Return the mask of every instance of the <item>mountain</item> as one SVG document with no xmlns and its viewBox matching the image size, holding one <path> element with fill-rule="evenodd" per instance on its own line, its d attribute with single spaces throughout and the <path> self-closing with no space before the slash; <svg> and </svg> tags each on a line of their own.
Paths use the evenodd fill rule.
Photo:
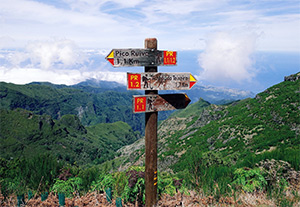
<svg viewBox="0 0 300 207">
<path fill-rule="evenodd" d="M 211 103 L 216 104 L 224 104 L 230 102 L 247 98 L 252 98 L 256 95 L 252 92 L 243 90 L 226 88 L 222 87 L 208 86 L 196 84 L 191 90 L 184 91 L 190 98 L 192 102 L 197 102 L 201 98 Z M 72 86 L 71 87 L 77 88 L 90 91 L 90 92 L 97 89 L 104 91 L 105 90 L 109 90 L 120 91 L 124 92 L 128 89 L 123 85 L 116 82 L 106 81 L 101 81 L 93 79 L 88 79 L 88 80 Z M 172 93 L 178 93 L 178 91 L 168 90 L 170 91 L 159 91 L 163 94 Z M 142 93 L 143 95 L 144 91 L 137 91 L 137 93 Z"/>
<path fill-rule="evenodd" d="M 191 97 L 192 102 L 198 101 L 200 97 L 201 98 L 211 103 L 216 104 L 224 104 L 230 102 L 247 98 L 252 98 L 256 95 L 250 91 L 246 91 L 242 90 L 234 89 L 220 87 L 208 86 L 204 86 L 196 85 L 189 91 L 187 91 L 188 96 Z"/>
<path fill-rule="evenodd" d="M 76 162 L 79 165 L 91 163 L 100 163 L 113 158 L 116 150 L 123 146 L 134 142 L 140 137 L 133 131 L 129 125 L 123 122 L 107 123 L 102 123 L 89 127 L 83 126 L 77 116 L 73 115 L 64 115 L 58 120 L 54 120 L 48 115 L 36 115 L 30 111 L 18 108 L 14 110 L 0 109 L 0 149 L 2 158 L 11 159 L 21 157 L 32 157 L 38 155 L 50 153 L 62 160 L 72 163 Z"/>
<path fill-rule="evenodd" d="M 127 123 L 136 131 L 140 131 L 143 135 L 144 131 L 144 118 L 143 114 L 132 114 L 132 95 L 137 95 L 143 91 L 127 91 L 125 86 L 116 82 L 102 81 L 90 79 L 72 86 L 62 85 L 58 85 L 47 82 L 35 82 L 24 85 L 18 85 L 10 83 L 0 82 L 0 98 L 1 96 L 0 108 L 5 109 L 11 109 L 22 108 L 33 112 L 40 115 L 47 114 L 56 119 L 60 119 L 61 116 L 68 114 L 77 115 L 83 125 L 88 126 L 94 125 L 100 123 L 112 123 L 118 121 L 122 121 Z M 222 104 L 254 95 L 250 92 L 241 91 L 237 90 L 195 85 L 192 90 L 186 92 L 194 103 L 201 98 L 213 103 Z M 159 120 L 164 120 L 174 111 L 168 111 L 159 113 Z M 161 91 L 161 93 L 173 93 L 177 91 Z"/>
<path fill-rule="evenodd" d="M 49 151 L 60 159 L 73 163 L 83 164 L 90 163 L 100 163 L 113 158 L 116 150 L 123 146 L 133 142 L 139 138 L 139 134 L 133 131 L 142 131 L 144 119 L 142 115 L 134 115 L 131 111 L 131 104 L 132 92 L 117 92 L 119 84 L 115 83 L 101 82 L 95 87 L 96 81 L 88 81 L 75 86 L 57 85 L 45 82 L 43 83 L 36 82 L 25 85 L 18 85 L 0 82 L 0 95 L 1 99 L 0 103 L 1 117 L 0 144 L 1 156 L 5 158 L 18 157 L 22 156 L 26 157 L 44 153 Z M 109 85 L 114 89 L 110 90 Z"/>
<path fill-rule="evenodd" d="M 40 115 L 46 114 L 50 115 L 53 119 L 59 119 L 64 115 L 70 114 L 77 115 L 83 125 L 88 126 L 100 123 L 113 123 L 117 121 L 122 121 L 127 123 L 136 131 L 143 131 L 144 124 L 144 117 L 140 114 L 132 114 L 132 95 L 137 93 L 128 91 L 120 92 L 104 88 L 94 87 L 84 83 L 74 86 L 56 85 L 49 83 L 33 83 L 25 85 L 19 85 L 1 82 L 0 85 L 0 94 L 1 100 L 0 105 L 0 109 L 8 109 L 12 110 L 18 108 L 22 108 L 33 112 Z"/>
<path fill-rule="evenodd" d="M 220 105 L 229 103 L 233 101 L 240 100 L 247 98 L 252 98 L 256 95 L 250 91 L 239 90 L 237 89 L 233 89 L 221 87 L 208 86 L 200 85 L 196 85 L 190 90 L 184 91 L 190 98 L 192 103 L 196 103 L 199 99 L 203 99 L 213 104 L 215 104 Z M 171 91 L 165 92 L 167 91 L 162 91 L 162 93 L 176 93 L 176 91 Z"/>
<path fill-rule="evenodd" d="M 300 99 L 300 73 L 285 78 L 285 81 L 270 88 L 261 93 L 257 94 L 254 98 L 249 98 L 226 105 L 219 106 L 207 103 L 202 99 L 181 111 L 174 114 L 160 124 L 158 132 L 158 165 L 160 170 L 166 170 L 186 174 L 203 177 L 203 179 L 212 179 L 204 176 L 221 169 L 225 169 L 232 173 L 236 168 L 243 167 L 251 168 L 266 160 L 281 160 L 287 162 L 293 169 L 300 170 Z M 134 164 L 142 164 L 144 159 L 144 147 L 141 140 L 129 146 L 127 146 L 119 150 L 124 161 L 123 166 L 128 166 Z"/>
<path fill-rule="evenodd" d="M 125 86 L 116 82 L 110 81 L 102 81 L 94 79 L 88 79 L 84 81 L 77 84 L 68 86 L 63 84 L 53 84 L 49 82 L 32 82 L 27 85 L 38 85 L 49 86 L 57 89 L 66 88 L 72 88 L 79 89 L 83 90 L 87 92 L 93 92 L 97 93 L 111 90 L 116 91 L 123 92 L 127 90 Z"/>
<path fill-rule="evenodd" d="M 113 89 L 117 91 L 122 90 L 127 90 L 125 86 L 119 83 L 112 81 L 102 81 L 94 79 L 88 79 L 84 81 L 74 85 L 71 87 L 77 87 L 88 86 L 97 88 L 108 89 Z"/>
</svg>

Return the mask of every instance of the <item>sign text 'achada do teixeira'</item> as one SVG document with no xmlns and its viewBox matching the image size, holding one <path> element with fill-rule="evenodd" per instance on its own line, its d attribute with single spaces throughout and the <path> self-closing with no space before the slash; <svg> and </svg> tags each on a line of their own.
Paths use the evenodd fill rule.
<svg viewBox="0 0 300 207">
<path fill-rule="evenodd" d="M 198 81 L 190 74 L 192 73 L 153 73 L 147 72 L 149 73 L 127 73 L 127 89 L 130 90 L 188 90 L 192 88 L 192 86 Z"/>
<path fill-rule="evenodd" d="M 133 113 L 137 113 L 154 112 L 171 110 L 180 109 L 186 108 L 186 107 L 190 102 L 191 101 L 188 96 L 184 93 L 180 94 L 166 94 L 160 95 L 156 94 L 150 95 L 139 95 L 133 96 Z"/>
<path fill-rule="evenodd" d="M 106 58 L 114 67 L 124 67 L 129 66 L 127 67 L 138 66 L 172 66 L 176 65 L 177 61 L 177 52 L 175 51 L 161 51 L 153 49 L 113 49 Z"/>
</svg>

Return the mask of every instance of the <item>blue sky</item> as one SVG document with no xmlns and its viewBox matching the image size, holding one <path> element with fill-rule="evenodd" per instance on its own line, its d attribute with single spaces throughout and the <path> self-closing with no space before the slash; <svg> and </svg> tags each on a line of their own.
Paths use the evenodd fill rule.
<svg viewBox="0 0 300 207">
<path fill-rule="evenodd" d="M 300 54 L 300 0 L 249 0 L 245 1 L 227 0 L 111 0 L 0 0 L 0 81 L 19 83 L 26 83 L 32 81 L 48 81 L 59 83 L 72 84 L 87 78 L 93 78 L 113 80 L 124 82 L 124 69 L 117 71 L 110 68 L 105 61 L 98 61 L 91 53 L 98 54 L 101 59 L 113 48 L 144 48 L 144 39 L 148 37 L 157 37 L 159 49 L 183 51 L 192 50 L 197 52 L 197 57 L 192 66 L 200 81 L 210 84 L 241 87 L 243 82 L 254 83 L 260 79 L 261 72 L 257 65 L 255 53 L 262 51 Z M 95 66 L 96 61 L 99 65 Z"/>
</svg>

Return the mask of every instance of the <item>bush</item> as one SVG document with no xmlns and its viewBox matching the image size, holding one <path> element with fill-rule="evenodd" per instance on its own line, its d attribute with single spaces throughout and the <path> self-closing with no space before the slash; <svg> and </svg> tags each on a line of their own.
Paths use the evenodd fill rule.
<svg viewBox="0 0 300 207">
<path fill-rule="evenodd" d="M 73 194 L 77 192 L 78 193 L 80 192 L 82 183 L 82 179 L 79 177 L 72 177 L 74 178 L 70 178 L 67 180 L 66 181 L 57 179 L 53 186 L 52 187 L 51 191 L 57 193 L 64 193 L 66 197 L 72 198 Z"/>
<path fill-rule="evenodd" d="M 104 192 L 107 189 L 112 189 L 112 193 L 114 198 L 120 197 L 126 202 L 131 202 L 133 203 L 138 202 L 140 206 L 145 203 L 145 167 L 138 167 L 134 166 L 129 168 L 126 172 L 118 172 L 99 176 L 99 179 L 92 184 L 91 189 L 92 191 L 96 191 L 95 190 Z M 162 173 L 158 172 L 158 195 L 164 193 L 172 195 L 179 191 L 183 193 L 187 193 L 187 189 L 184 181 L 166 172 Z"/>
<path fill-rule="evenodd" d="M 240 188 L 246 192 L 253 192 L 257 190 L 262 190 L 264 186 L 268 185 L 267 184 L 267 182 L 265 179 L 262 174 L 262 171 L 258 168 L 251 169 L 249 168 L 239 168 L 234 171 L 234 180 L 232 183 L 234 187 L 235 185 L 238 190 Z"/>
</svg>

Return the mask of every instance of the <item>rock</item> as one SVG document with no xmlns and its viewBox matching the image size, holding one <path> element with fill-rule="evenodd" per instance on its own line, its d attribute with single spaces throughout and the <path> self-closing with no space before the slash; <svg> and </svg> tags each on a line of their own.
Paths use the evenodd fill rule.
<svg viewBox="0 0 300 207">
<path fill-rule="evenodd" d="M 299 73 L 288 76 L 286 76 L 284 77 L 284 81 L 290 81 L 294 82 L 300 79 L 300 71 Z"/>
</svg>

